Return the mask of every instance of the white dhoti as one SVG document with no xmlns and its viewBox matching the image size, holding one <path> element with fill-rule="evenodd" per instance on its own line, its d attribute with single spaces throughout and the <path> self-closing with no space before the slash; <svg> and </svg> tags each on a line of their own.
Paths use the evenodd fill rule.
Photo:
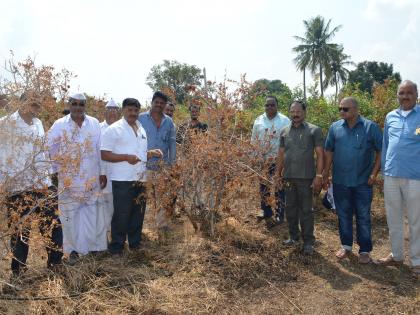
<svg viewBox="0 0 420 315">
<path fill-rule="evenodd" d="M 97 218 L 97 224 L 96 226 L 98 243 L 103 241 L 104 237 L 107 241 L 107 233 L 111 231 L 111 226 L 112 216 L 114 211 L 113 200 L 113 193 L 103 192 L 98 199 L 98 204 L 99 212 Z"/>
<path fill-rule="evenodd" d="M 64 193 L 59 196 L 59 203 L 60 219 L 62 224 L 63 236 L 63 249 L 64 253 L 71 253 L 73 250 L 80 254 L 84 255 L 91 251 L 102 251 L 107 249 L 107 244 L 106 233 L 103 237 L 99 238 L 97 234 L 97 223 L 99 212 L 97 198 L 90 198 L 87 200 L 81 200 L 78 198 L 72 198 L 67 194 Z"/>
</svg>

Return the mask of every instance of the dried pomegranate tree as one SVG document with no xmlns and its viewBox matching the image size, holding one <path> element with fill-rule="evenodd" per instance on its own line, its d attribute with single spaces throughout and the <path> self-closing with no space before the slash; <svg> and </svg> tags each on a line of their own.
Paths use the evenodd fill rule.
<svg viewBox="0 0 420 315">
<path fill-rule="evenodd" d="M 252 145 L 250 141 L 250 130 L 252 126 L 244 126 L 242 119 L 243 114 L 242 109 L 254 100 L 255 95 L 251 95 L 251 84 L 245 81 L 244 76 L 240 82 L 228 81 L 218 85 L 210 83 L 207 91 L 198 91 L 191 88 L 191 96 L 195 104 L 200 103 L 201 113 L 200 119 L 208 124 L 208 131 L 204 133 L 192 129 L 187 132 L 182 143 L 177 147 L 177 162 L 174 167 L 153 175 L 151 179 L 155 190 L 153 195 L 154 201 L 152 205 L 157 209 L 170 209 L 173 198 L 177 195 L 177 205 L 189 218 L 195 229 L 199 228 L 214 236 L 216 220 L 224 213 L 233 212 L 235 208 L 243 207 L 243 203 L 259 197 L 259 181 L 263 178 L 269 181 L 264 174 L 265 167 L 258 148 Z M 275 203 L 273 198 L 269 203 Z"/>
<path fill-rule="evenodd" d="M 51 163 L 47 148 L 45 137 L 34 137 L 18 128 L 16 120 L 12 119 L 11 115 L 18 110 L 33 103 L 42 104 L 39 117 L 46 132 L 55 120 L 61 117 L 65 99 L 73 74 L 66 70 L 56 71 L 52 66 L 37 66 L 32 58 L 28 58 L 22 62 L 14 62 L 13 58 L 5 63 L 4 73 L 0 79 L 0 94 L 2 98 L 2 106 L 0 110 L 0 159 L 0 260 L 11 255 L 9 242 L 12 234 L 36 226 L 40 226 L 44 224 L 45 219 L 35 212 L 35 208 L 42 207 L 57 209 L 57 197 L 61 192 L 49 185 L 47 180 L 52 174 Z M 11 197 L 17 193 L 24 192 L 28 187 L 42 194 L 42 198 L 35 198 L 25 195 L 25 201 L 29 208 L 24 215 L 19 215 L 27 208 L 17 204 L 13 210 L 9 208 Z M 44 237 L 32 232 L 32 236 L 37 238 L 34 242 L 43 244 L 47 247 L 51 246 Z M 61 160 L 69 165 L 77 165 L 77 158 L 61 156 Z M 20 97 L 25 92 L 26 100 L 21 102 Z M 4 274 L 0 272 L 0 280 Z"/>
</svg>

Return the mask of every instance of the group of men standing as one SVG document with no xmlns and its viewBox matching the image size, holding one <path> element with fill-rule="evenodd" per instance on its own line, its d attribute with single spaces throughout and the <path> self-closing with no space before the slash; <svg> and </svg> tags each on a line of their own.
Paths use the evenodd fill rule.
<svg viewBox="0 0 420 315">
<path fill-rule="evenodd" d="M 340 260 L 351 254 L 353 243 L 353 216 L 356 216 L 356 232 L 359 249 L 359 262 L 363 264 L 374 262 L 381 265 L 401 265 L 404 260 L 404 211 L 407 210 L 410 239 L 410 261 L 414 274 L 420 274 L 420 166 L 418 162 L 420 155 L 420 107 L 417 103 L 418 95 L 417 85 L 407 79 L 399 85 L 397 96 L 400 107 L 387 115 L 383 135 L 379 125 L 359 115 L 359 104 L 353 96 L 342 99 L 338 108 L 341 118 L 332 124 L 324 141 L 320 128 L 305 121 L 306 105 L 300 101 L 293 102 L 289 108 L 290 120 L 277 111 L 277 101 L 275 97 L 267 97 L 265 105 L 265 113 L 257 118 L 254 124 L 252 136 L 253 142 L 259 145 L 268 169 L 267 175 L 274 185 L 276 204 L 284 204 L 290 237 L 282 243 L 288 246 L 294 246 L 303 238 L 303 252 L 311 255 L 314 251 L 314 218 L 312 206 L 314 194 L 318 195 L 323 186 L 325 190 L 332 184 L 334 200 L 338 218 L 341 247 L 335 255 Z M 392 251 L 387 257 L 373 261 L 370 255 L 372 248 L 371 206 L 373 194 L 373 186 L 377 181 L 377 176 L 381 168 L 384 176 L 384 187 L 385 205 Z M 267 205 L 270 194 L 264 181 L 261 184 L 261 203 L 262 213 L 259 217 L 270 222 L 272 214 L 271 207 Z M 283 190 L 285 197 L 283 201 L 281 196 Z"/>
<path fill-rule="evenodd" d="M 63 117 L 55 121 L 45 135 L 42 123 L 37 117 L 42 107 L 35 93 L 24 93 L 20 99 L 20 108 L 14 113 L 0 119 L 2 141 L 1 145 L 0 178 L 2 187 L 8 196 L 6 202 L 9 224 L 12 229 L 11 247 L 12 253 L 12 273 L 17 276 L 25 268 L 28 252 L 28 243 L 31 225 L 35 215 L 39 217 L 41 234 L 47 239 L 48 267 L 53 268 L 61 263 L 63 253 L 67 255 L 67 261 L 71 266 L 83 255 L 109 250 L 111 254 L 121 255 L 127 239 L 130 250 L 138 250 L 141 240 L 141 234 L 146 207 L 146 183 L 149 175 L 175 163 L 177 142 L 182 144 L 184 135 L 177 134 L 171 115 L 164 114 L 172 105 L 165 94 L 159 91 L 153 94 L 151 110 L 141 113 L 138 99 L 128 98 L 122 102 L 122 108 L 112 99 L 105 104 L 105 119 L 101 124 L 97 119 L 86 114 L 87 99 L 83 93 L 71 94 L 68 99 L 68 108 Z M 192 105 L 191 118 L 183 128 L 184 132 L 199 126 L 207 126 L 199 121 L 196 107 Z M 168 229 L 167 209 L 159 209 L 156 222 L 159 229 Z M 54 186 L 50 176 L 58 181 Z"/>
<path fill-rule="evenodd" d="M 193 104 L 189 107 L 191 120 L 176 129 L 172 117 L 175 107 L 164 93 L 156 92 L 153 96 L 150 110 L 141 113 L 138 99 L 128 98 L 122 102 L 122 116 L 120 107 L 112 99 L 105 105 L 105 121 L 101 123 L 95 118 L 86 114 L 86 96 L 80 92 L 69 97 L 69 113 L 56 121 L 45 136 L 41 121 L 37 117 L 42 105 L 25 93 L 21 98 L 23 105 L 18 111 L 1 119 L 2 129 L 11 133 L 1 145 L 1 183 L 9 195 L 6 202 L 9 216 L 9 224 L 14 227 L 11 239 L 13 273 L 18 274 L 26 263 L 31 216 L 36 214 L 43 218 L 40 228 L 42 234 L 48 234 L 48 265 L 52 267 L 61 262 L 62 252 L 68 255 L 68 263 L 75 263 L 80 255 L 108 250 L 114 255 L 121 255 L 126 239 L 131 250 L 139 249 L 146 206 L 146 183 L 149 175 L 175 163 L 177 143 L 182 144 L 189 129 L 206 132 L 207 126 L 198 120 L 200 107 Z M 338 216 L 341 247 L 335 255 L 341 260 L 351 254 L 353 243 L 353 218 L 355 214 L 360 263 L 372 263 L 371 207 L 373 192 L 372 187 L 382 166 L 384 177 L 385 205 L 393 254 L 377 261 L 378 265 L 398 265 L 403 263 L 404 233 L 404 208 L 407 208 L 410 236 L 410 259 L 414 273 L 420 273 L 420 169 L 417 160 L 420 155 L 420 105 L 416 104 L 418 96 L 417 85 L 410 81 L 403 81 L 398 88 L 398 100 L 401 107 L 387 114 L 383 137 L 379 125 L 359 115 L 358 101 L 352 97 L 342 99 L 338 108 L 341 119 L 332 124 L 324 141 L 321 129 L 306 121 L 306 104 L 298 100 L 289 105 L 289 118 L 279 113 L 277 99 L 271 95 L 266 98 L 265 113 L 256 119 L 252 132 L 252 143 L 259 147 L 267 169 L 260 183 L 262 213 L 258 216 L 272 225 L 284 222 L 285 211 L 290 237 L 282 243 L 287 246 L 295 246 L 302 237 L 304 254 L 314 253 L 315 238 L 314 233 L 313 197 L 332 184 L 335 204 Z M 165 209 L 160 209 L 157 218 L 158 228 L 169 228 Z M 58 188 L 51 184 L 50 174 L 58 174 Z M 274 212 L 269 201 L 274 182 Z M 58 212 L 57 201 L 51 195 L 58 196 Z"/>
</svg>

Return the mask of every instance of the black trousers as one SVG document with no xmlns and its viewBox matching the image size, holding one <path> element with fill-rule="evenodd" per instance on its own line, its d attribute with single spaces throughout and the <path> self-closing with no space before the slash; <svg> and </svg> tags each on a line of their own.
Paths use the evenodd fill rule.
<svg viewBox="0 0 420 315">
<path fill-rule="evenodd" d="M 47 262 L 48 267 L 61 263 L 63 252 L 62 253 L 63 238 L 61 224 L 57 214 L 58 206 L 57 197 L 50 197 L 48 193 L 32 192 L 26 192 L 21 194 L 17 194 L 7 198 L 8 218 L 8 225 L 12 232 L 11 241 L 11 248 L 13 256 L 11 264 L 11 269 L 14 274 L 19 274 L 22 267 L 26 265 L 29 248 L 29 240 L 31 228 L 31 223 L 35 220 L 39 220 L 38 224 L 40 232 L 46 244 L 46 250 L 48 255 Z"/>
<path fill-rule="evenodd" d="M 146 188 L 144 183 L 133 181 L 112 181 L 114 211 L 111 223 L 111 242 L 109 245 L 110 252 L 117 255 L 123 251 L 125 241 L 128 239 L 129 248 L 136 248 L 140 245 L 142 228 L 143 224 L 146 207 Z"/>
</svg>

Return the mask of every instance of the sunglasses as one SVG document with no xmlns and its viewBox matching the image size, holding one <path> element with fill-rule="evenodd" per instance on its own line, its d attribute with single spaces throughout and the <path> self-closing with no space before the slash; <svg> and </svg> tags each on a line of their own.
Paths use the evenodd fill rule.
<svg viewBox="0 0 420 315">
<path fill-rule="evenodd" d="M 85 107 L 85 103 L 83 102 L 71 102 L 71 105 L 75 107 Z"/>
<path fill-rule="evenodd" d="M 338 108 L 339 112 L 343 111 L 344 112 L 348 112 L 350 109 L 350 107 L 340 107 Z"/>
</svg>

